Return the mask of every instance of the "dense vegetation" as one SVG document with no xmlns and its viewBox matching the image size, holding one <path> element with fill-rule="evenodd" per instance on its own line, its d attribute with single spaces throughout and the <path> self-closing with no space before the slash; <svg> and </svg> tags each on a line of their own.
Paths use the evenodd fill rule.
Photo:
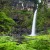
<svg viewBox="0 0 50 50">
<path fill-rule="evenodd" d="M 11 18 L 7 17 L 5 13 L 4 12 L 0 12 L 0 34 L 9 33 L 11 32 L 11 30 L 15 24 L 15 23 Z"/>
<path fill-rule="evenodd" d="M 50 21 L 49 23 L 50 19 L 50 9 L 49 7 L 48 9 L 46 5 L 41 3 L 40 5 L 39 3 L 39 6 L 37 16 L 37 27 L 36 27 L 37 29 L 37 33 L 44 34 L 49 34 L 50 32 Z"/>
<path fill-rule="evenodd" d="M 25 37 L 25 41 L 24 39 L 22 44 L 20 44 L 12 41 L 14 40 L 10 37 L 3 37 L 1 38 L 0 36 L 0 50 L 50 50 L 50 35 L 44 35 L 42 36 L 30 37 L 29 36 Z M 47 37 L 47 38 L 46 39 L 46 37 Z"/>
<path fill-rule="evenodd" d="M 33 14 L 34 12 L 33 11 L 29 11 L 25 9 L 26 10 L 17 10 L 15 4 L 13 8 L 12 4 L 15 2 L 12 0 L 0 0 L 0 50 L 50 50 L 50 8 L 47 8 L 46 4 L 45 3 L 43 4 L 43 0 L 42 1 L 42 3 L 39 4 L 38 9 L 37 15 L 36 28 L 36 34 L 41 35 L 39 36 L 34 36 L 36 37 L 30 36 L 25 36 L 31 33 L 32 22 L 33 18 Z M 31 2 L 34 2 L 36 8 L 36 4 L 38 3 L 38 0 L 31 0 Z M 30 0 L 21 0 L 23 1 L 27 1 L 27 2 Z M 20 0 L 16 0 L 14 1 L 18 1 Z M 44 35 L 45 34 L 47 35 Z"/>
<path fill-rule="evenodd" d="M 20 34 L 21 36 L 22 34 L 28 34 L 29 33 L 30 34 L 31 31 L 32 21 L 33 19 L 32 18 L 33 17 L 33 11 L 27 11 L 27 10 L 17 10 L 17 9 L 15 9 L 17 7 L 14 5 L 14 9 L 12 9 L 13 7 L 12 5 L 14 4 L 14 1 L 11 0 L 11 1 L 10 0 L 8 1 L 8 0 L 1 0 L 0 6 L 1 5 L 1 8 L 0 9 L 1 12 L 4 12 L 6 14 L 6 16 L 11 17 L 16 22 L 17 25 L 15 27 L 14 31 L 12 32 L 13 34 Z M 13 3 L 13 4 L 10 4 Z M 10 2 L 12 2 L 10 3 Z"/>
<path fill-rule="evenodd" d="M 21 10 L 14 11 L 15 15 L 13 16 L 16 16 L 16 19 L 13 20 L 15 20 L 17 24 L 16 29 L 17 27 L 16 33 L 17 31 L 19 35 L 21 33 L 22 34 L 26 33 L 24 34 L 30 33 L 31 29 L 32 22 L 33 18 L 33 12 L 32 11 L 22 10 Z"/>
</svg>

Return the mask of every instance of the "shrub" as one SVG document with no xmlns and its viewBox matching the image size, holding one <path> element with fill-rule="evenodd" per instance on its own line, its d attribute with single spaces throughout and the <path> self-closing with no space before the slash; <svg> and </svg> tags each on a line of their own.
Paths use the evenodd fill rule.
<svg viewBox="0 0 50 50">
<path fill-rule="evenodd" d="M 43 31 L 42 35 L 43 33 L 46 34 L 48 33 L 47 30 L 49 26 L 50 28 L 49 24 L 50 26 L 50 21 L 49 23 L 50 19 L 49 16 L 50 18 L 50 7 L 48 10 L 45 4 L 44 6 L 42 3 L 40 4 L 39 5 L 37 16 L 37 20 L 36 24 L 37 32 L 41 34 L 42 30 Z"/>
<path fill-rule="evenodd" d="M 31 37 L 25 37 L 28 39 L 23 42 L 26 44 L 27 44 L 27 48 L 32 48 L 32 50 L 34 49 L 37 50 L 50 50 L 50 35 L 48 36 L 49 35 L 45 35 L 43 36 Z"/>
<path fill-rule="evenodd" d="M 15 23 L 11 18 L 7 17 L 5 13 L 4 12 L 0 12 L 0 33 L 6 33 L 7 31 L 7 33 L 11 31 L 11 30 L 15 24 Z"/>
<path fill-rule="evenodd" d="M 0 46 L 0 50 L 16 50 L 16 44 L 13 42 L 8 42 L 6 43 L 1 43 Z"/>
<path fill-rule="evenodd" d="M 30 36 L 29 37 L 28 36 L 27 37 L 25 37 L 26 39 L 25 38 L 22 44 L 19 44 L 17 42 L 14 42 L 14 41 L 10 40 L 11 38 L 9 37 L 7 38 L 7 37 L 4 37 L 4 38 L 2 37 L 2 39 L 0 38 L 1 40 L 0 40 L 0 50 L 50 50 L 50 35 L 44 35 L 44 36 L 36 36 L 36 37 L 30 37 Z M 5 39 L 4 41 L 3 39 Z M 17 44 L 18 44 L 18 45 Z"/>
</svg>

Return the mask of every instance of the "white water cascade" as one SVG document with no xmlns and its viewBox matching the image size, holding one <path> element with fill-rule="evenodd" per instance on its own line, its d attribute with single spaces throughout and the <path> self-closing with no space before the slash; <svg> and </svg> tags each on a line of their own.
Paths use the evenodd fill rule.
<svg viewBox="0 0 50 50">
<path fill-rule="evenodd" d="M 24 4 L 22 2 L 22 6 L 24 10 Z"/>
<path fill-rule="evenodd" d="M 35 33 L 36 27 L 35 29 L 36 24 L 36 20 L 37 10 L 37 8 L 34 13 L 34 15 L 32 27 L 32 31 L 30 36 L 35 36 L 36 34 Z"/>
<path fill-rule="evenodd" d="M 34 15 L 32 27 L 32 31 L 30 36 L 36 36 L 35 32 L 36 34 L 36 21 L 37 9 L 36 9 L 34 13 Z M 39 3 L 41 3 L 41 0 L 39 0 Z M 37 3 L 37 7 L 38 9 L 38 5 Z"/>
</svg>

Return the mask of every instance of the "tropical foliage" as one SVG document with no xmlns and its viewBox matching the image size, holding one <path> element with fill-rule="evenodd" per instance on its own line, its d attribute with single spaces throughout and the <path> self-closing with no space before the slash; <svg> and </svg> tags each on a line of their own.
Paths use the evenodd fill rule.
<svg viewBox="0 0 50 50">
<path fill-rule="evenodd" d="M 13 4 L 15 6 L 11 6 L 13 5 L 11 4 L 15 2 L 16 4 L 16 1 L 20 1 L 18 0 L 13 0 L 15 1 L 11 0 L 0 0 L 0 50 L 50 50 L 50 8 L 47 8 L 46 4 L 44 3 L 43 5 L 43 1 L 45 1 L 43 0 L 42 1 L 39 5 L 38 8 L 37 16 L 36 25 L 36 34 L 37 34 L 39 35 L 32 37 L 34 36 L 25 36 L 28 35 L 31 33 L 31 30 L 33 18 L 34 13 L 33 15 L 34 12 L 30 10 L 29 12 L 27 9 L 21 10 L 17 10 L 15 5 Z M 35 8 L 38 2 L 38 0 L 22 0 L 24 3 L 25 1 L 28 2 L 29 1 L 34 2 L 34 4 Z M 44 35 L 45 34 L 47 35 Z"/>
<path fill-rule="evenodd" d="M 13 41 L 14 40 L 10 37 L 3 37 L 5 38 L 1 37 L 0 38 L 0 50 L 50 50 L 50 35 L 45 35 L 41 36 L 38 36 L 34 37 L 26 36 L 23 42 L 22 43 L 22 44 L 17 43 Z M 12 40 L 10 40 L 11 38 Z M 46 37 L 47 37 L 47 38 L 46 39 Z"/>
<path fill-rule="evenodd" d="M 12 28 L 13 27 L 15 23 L 11 18 L 7 17 L 5 13 L 4 12 L 0 12 L 0 33 L 10 33 Z"/>
</svg>

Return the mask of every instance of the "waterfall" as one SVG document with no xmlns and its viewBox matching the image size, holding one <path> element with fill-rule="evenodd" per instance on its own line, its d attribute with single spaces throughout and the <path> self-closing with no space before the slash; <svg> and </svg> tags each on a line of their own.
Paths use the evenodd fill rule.
<svg viewBox="0 0 50 50">
<path fill-rule="evenodd" d="M 39 1 L 40 4 L 41 2 L 41 0 L 37 0 Z"/>
<path fill-rule="evenodd" d="M 36 25 L 36 21 L 37 9 L 36 9 L 34 13 L 34 15 L 32 27 L 32 31 L 30 36 L 35 36 L 36 34 L 35 33 L 36 27 L 35 29 Z"/>
<path fill-rule="evenodd" d="M 30 36 L 36 36 L 35 32 L 36 34 L 36 20 L 37 12 L 37 8 L 34 13 L 34 15 L 32 27 L 32 31 Z M 39 3 L 41 3 L 41 0 L 39 0 Z M 37 7 L 38 9 L 38 5 L 37 3 Z"/>
<path fill-rule="evenodd" d="M 24 6 L 22 2 L 22 6 L 24 10 Z"/>
</svg>

